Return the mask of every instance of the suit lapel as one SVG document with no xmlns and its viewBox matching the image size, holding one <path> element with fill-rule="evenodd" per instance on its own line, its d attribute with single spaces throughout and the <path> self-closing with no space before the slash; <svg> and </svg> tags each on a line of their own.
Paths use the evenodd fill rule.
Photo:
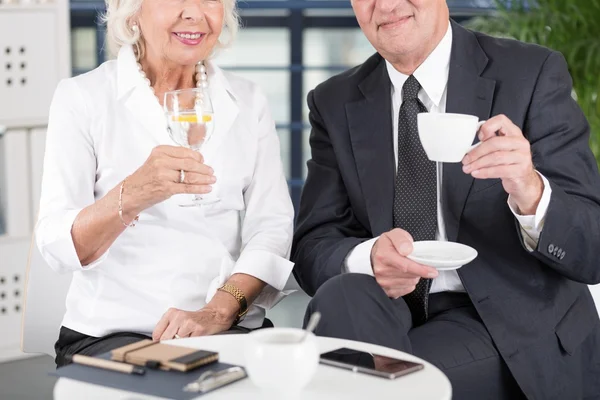
<svg viewBox="0 0 600 400">
<path fill-rule="evenodd" d="M 391 97 L 391 83 L 388 76 L 384 60 L 378 55 L 370 60 L 377 64 L 371 73 L 359 84 L 359 88 L 364 98 L 346 104 L 346 110 L 351 142 L 359 179 L 371 227 L 371 233 L 376 236 L 391 229 L 393 225 L 392 211 L 395 168 L 393 147 Z"/>
<path fill-rule="evenodd" d="M 468 114 L 477 116 L 481 120 L 485 120 L 490 117 L 496 81 L 481 77 L 482 73 L 488 62 L 488 58 L 481 48 L 474 34 L 452 21 L 453 40 L 448 82 L 446 112 Z M 457 241 L 460 220 L 468 194 L 474 180 L 470 175 L 463 173 L 462 168 L 462 163 L 445 163 L 443 169 L 442 208 L 448 241 Z M 475 142 L 479 141 L 476 137 Z"/>
</svg>

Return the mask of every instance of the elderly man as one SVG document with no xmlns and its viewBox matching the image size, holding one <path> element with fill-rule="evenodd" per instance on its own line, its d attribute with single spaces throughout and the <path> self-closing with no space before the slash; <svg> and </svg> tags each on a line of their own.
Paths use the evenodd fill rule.
<svg viewBox="0 0 600 400">
<path fill-rule="evenodd" d="M 312 158 L 308 163 L 308 176 L 302 198 L 293 249 L 296 279 L 313 298 L 307 313 L 318 310 L 324 315 L 317 334 L 376 343 L 412 353 L 440 367 L 452 381 L 455 399 L 599 399 L 600 391 L 600 323 L 587 284 L 600 282 L 597 247 L 600 242 L 600 176 L 588 144 L 590 127 L 571 95 L 572 82 L 563 55 L 541 47 L 472 32 L 449 20 L 449 11 L 445 0 L 354 0 L 352 4 L 361 29 L 378 52 L 358 67 L 325 81 L 309 94 Z M 467 154 L 461 163 L 446 163 L 438 175 L 434 163 L 428 160 L 419 140 L 416 124 L 418 112 L 472 114 L 485 121 L 477 135 L 482 144 Z M 469 245 L 480 253 L 474 261 L 455 271 L 442 271 L 408 260 L 414 241 L 445 240 Z M 442 182 L 438 196 L 436 181 Z"/>
</svg>

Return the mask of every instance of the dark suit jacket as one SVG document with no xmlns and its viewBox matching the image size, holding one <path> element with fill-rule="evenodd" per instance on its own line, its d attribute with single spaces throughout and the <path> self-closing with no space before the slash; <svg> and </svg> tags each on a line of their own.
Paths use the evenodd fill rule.
<svg viewBox="0 0 600 400">
<path fill-rule="evenodd" d="M 565 60 L 560 54 L 538 46 L 491 37 L 466 30 L 453 22 L 453 39 L 446 112 L 473 114 L 484 120 L 503 113 L 520 127 L 531 144 L 535 167 L 550 181 L 552 195 L 537 249 L 530 253 L 524 247 L 518 225 L 507 205 L 507 195 L 498 179 L 476 180 L 462 172 L 461 163 L 445 164 L 443 172 L 443 213 L 449 240 L 470 245 L 479 252 L 478 259 L 458 270 L 465 288 L 500 352 L 521 387 L 530 399 L 561 399 L 600 398 L 600 327 L 598 315 L 586 284 L 600 283 L 600 179 L 596 163 L 588 145 L 589 126 L 582 112 L 571 96 L 572 83 Z M 296 264 L 294 274 L 304 290 L 311 296 L 328 279 L 339 274 L 348 252 L 358 244 L 392 229 L 392 209 L 395 168 L 392 137 L 391 84 L 382 57 L 376 54 L 361 65 L 321 84 L 309 94 L 312 158 L 308 163 L 308 175 L 302 196 L 292 256 Z"/>
</svg>

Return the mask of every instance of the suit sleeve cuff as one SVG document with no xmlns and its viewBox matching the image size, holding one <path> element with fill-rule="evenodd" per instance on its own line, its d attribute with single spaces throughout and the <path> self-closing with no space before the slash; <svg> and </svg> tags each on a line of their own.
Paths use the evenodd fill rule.
<svg viewBox="0 0 600 400">
<path fill-rule="evenodd" d="M 378 238 L 377 237 L 361 243 L 354 247 L 349 253 L 343 265 L 342 273 L 359 273 L 374 276 L 371 263 L 371 250 Z"/>
<path fill-rule="evenodd" d="M 541 199 L 536 210 L 535 215 L 521 215 L 516 204 L 510 195 L 508 199 L 508 206 L 518 222 L 519 223 L 526 247 L 529 251 L 533 251 L 537 246 L 541 232 L 542 232 L 545 219 L 548 209 L 550 201 L 552 190 L 548 180 L 540 173 L 536 171 L 542 179 L 544 187 Z"/>
</svg>

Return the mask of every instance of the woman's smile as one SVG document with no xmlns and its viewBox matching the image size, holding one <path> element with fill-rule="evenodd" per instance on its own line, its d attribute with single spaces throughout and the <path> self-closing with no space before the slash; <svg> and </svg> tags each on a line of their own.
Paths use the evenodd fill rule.
<svg viewBox="0 0 600 400">
<path fill-rule="evenodd" d="M 205 33 L 197 32 L 173 32 L 173 36 L 183 44 L 188 45 L 194 46 L 200 44 L 202 40 L 206 35 Z"/>
</svg>

